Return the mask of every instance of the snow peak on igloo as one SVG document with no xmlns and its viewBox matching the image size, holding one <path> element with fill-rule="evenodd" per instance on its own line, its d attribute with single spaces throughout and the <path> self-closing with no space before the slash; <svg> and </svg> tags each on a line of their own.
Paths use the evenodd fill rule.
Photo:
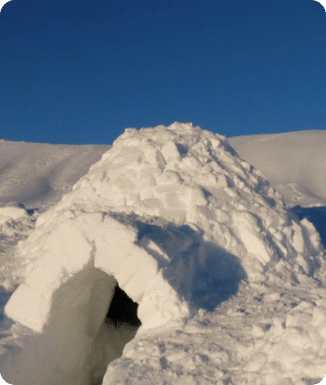
<svg viewBox="0 0 326 385">
<path fill-rule="evenodd" d="M 245 280 L 251 286 L 280 278 L 294 284 L 313 276 L 323 252 L 317 234 L 310 222 L 299 222 L 295 216 L 289 213 L 280 196 L 260 173 L 238 156 L 225 137 L 188 124 L 175 123 L 168 127 L 162 126 L 143 129 L 126 129 L 113 145 L 61 201 L 39 217 L 35 231 L 19 249 L 20 257 L 29 262 L 21 274 L 26 277 L 12 296 L 5 309 L 8 316 L 36 332 L 33 342 L 26 342 L 25 348 L 0 371 L 15 384 L 45 384 L 29 359 L 29 344 L 39 351 L 44 360 L 41 365 L 48 384 L 100 384 L 109 361 L 121 356 L 125 345 L 137 334 L 159 331 L 164 327 L 181 327 L 201 308 L 212 310 L 235 293 L 241 280 Z"/>
</svg>

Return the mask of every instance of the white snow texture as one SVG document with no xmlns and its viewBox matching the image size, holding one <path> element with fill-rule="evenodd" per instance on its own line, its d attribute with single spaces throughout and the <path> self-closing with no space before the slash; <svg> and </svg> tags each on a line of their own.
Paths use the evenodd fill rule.
<svg viewBox="0 0 326 385">
<path fill-rule="evenodd" d="M 195 318 L 215 309 L 238 291 L 242 284 L 254 291 L 268 289 L 275 304 L 279 296 L 271 291 L 279 284 L 289 287 L 312 285 L 324 278 L 319 271 L 325 270 L 324 250 L 314 226 L 306 220 L 301 221 L 287 209 L 279 193 L 274 190 L 260 172 L 239 157 L 224 136 L 207 131 L 191 124 L 175 123 L 168 127 L 162 126 L 143 129 L 126 129 L 113 145 L 60 202 L 38 217 L 35 230 L 26 241 L 19 244 L 17 253 L 22 262 L 20 274 L 24 279 L 5 307 L 5 314 L 15 321 L 21 347 L 7 350 L 2 357 L 0 371 L 8 382 L 17 385 L 159 384 L 218 384 L 223 372 L 202 376 L 198 379 L 187 372 L 192 366 L 184 360 L 182 376 L 166 382 L 152 377 L 149 370 L 146 379 L 123 380 L 123 367 L 141 353 L 132 343 L 165 333 L 185 330 Z M 317 307 L 308 300 L 289 313 L 284 323 L 277 319 L 271 319 L 269 342 L 249 348 L 239 344 L 238 357 L 251 357 L 245 368 L 248 382 L 258 384 L 294 384 L 289 377 L 323 378 L 326 366 L 326 300 L 320 299 Z M 117 285 L 130 298 L 120 301 L 130 301 L 128 316 L 107 318 L 108 308 L 112 309 Z M 20 214 L 19 209 L 0 210 L 0 219 Z M 251 339 L 266 334 L 258 324 L 253 326 Z M 314 325 L 313 332 L 302 332 L 302 323 Z M 160 357 L 160 372 L 168 360 Z M 248 383 L 243 379 L 233 384 Z M 304 318 L 301 309 L 306 309 Z M 303 380 L 297 384 L 308 384 Z M 284 380 L 284 373 L 290 376 Z"/>
</svg>

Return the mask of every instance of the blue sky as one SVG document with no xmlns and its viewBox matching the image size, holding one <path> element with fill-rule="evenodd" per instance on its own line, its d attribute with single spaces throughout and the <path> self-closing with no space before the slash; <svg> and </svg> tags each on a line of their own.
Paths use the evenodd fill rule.
<svg viewBox="0 0 326 385">
<path fill-rule="evenodd" d="M 154 1 L 144 0 L 12 0 L 3 7 L 0 18 L 0 138 L 18 141 L 76 144 L 111 144 L 128 127 L 150 127 L 178 122 L 191 122 L 205 129 L 231 136 L 315 129 L 326 129 L 326 13 L 320 4 L 312 0 L 200 0 L 158 0 Z"/>
</svg>

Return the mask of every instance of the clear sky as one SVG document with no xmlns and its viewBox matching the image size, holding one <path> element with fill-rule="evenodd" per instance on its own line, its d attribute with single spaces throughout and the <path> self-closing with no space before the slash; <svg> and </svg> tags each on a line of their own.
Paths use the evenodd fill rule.
<svg viewBox="0 0 326 385">
<path fill-rule="evenodd" d="M 150 0 L 12 0 L 4 6 L 0 15 L 0 137 L 16 141 L 77 144 L 111 144 L 128 127 L 150 127 L 178 122 L 191 122 L 205 129 L 231 136 L 315 129 L 326 129 L 326 14 L 322 5 L 312 0 Z"/>
</svg>

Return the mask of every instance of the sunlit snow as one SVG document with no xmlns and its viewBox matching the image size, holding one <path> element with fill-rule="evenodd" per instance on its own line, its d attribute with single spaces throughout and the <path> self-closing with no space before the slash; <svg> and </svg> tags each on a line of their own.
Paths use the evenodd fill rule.
<svg viewBox="0 0 326 385">
<path fill-rule="evenodd" d="M 60 201 L 50 174 L 47 180 L 52 187 L 47 194 L 31 193 L 25 202 L 21 191 L 15 191 L 15 199 L 6 198 L 6 207 L 0 208 L 1 253 L 0 290 L 1 310 L 0 371 L 7 382 L 17 385 L 73 385 L 161 384 L 229 384 L 304 385 L 320 383 L 326 372 L 326 273 L 325 250 L 315 226 L 305 218 L 300 219 L 260 171 L 251 165 L 239 150 L 235 151 L 225 136 L 207 131 L 191 124 L 174 123 L 170 126 L 141 129 L 127 129 L 68 193 L 68 179 L 60 183 L 65 194 Z M 322 197 L 321 183 L 312 183 L 307 199 L 316 191 Z M 302 191 L 309 181 L 307 173 L 296 179 Z M 289 193 L 286 200 L 294 202 L 294 195 Z M 243 150 L 240 138 L 233 138 Z M 49 161 L 53 171 L 58 167 Z M 88 163 L 81 162 L 79 171 Z"/>
</svg>

